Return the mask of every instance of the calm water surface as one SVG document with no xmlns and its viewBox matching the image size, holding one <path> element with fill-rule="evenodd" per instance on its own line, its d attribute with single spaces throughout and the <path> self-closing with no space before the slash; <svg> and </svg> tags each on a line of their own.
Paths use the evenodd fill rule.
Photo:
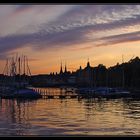
<svg viewBox="0 0 140 140">
<path fill-rule="evenodd" d="M 63 99 L 41 99 L 29 101 L 30 100 L 16 100 L 0 99 L 0 135 L 140 135 L 140 100 L 132 99 L 108 99 L 110 100 L 104 99 Z M 49 89 L 50 91 L 59 93 L 61 89 Z"/>
</svg>

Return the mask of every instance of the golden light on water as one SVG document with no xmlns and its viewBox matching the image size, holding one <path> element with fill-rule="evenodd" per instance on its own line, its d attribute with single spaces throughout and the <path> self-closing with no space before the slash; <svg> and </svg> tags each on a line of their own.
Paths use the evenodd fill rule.
<svg viewBox="0 0 140 140">
<path fill-rule="evenodd" d="M 98 99 L 93 99 L 61 99 L 63 100 L 57 99 L 41 99 L 34 101 L 28 101 L 8 100 L 2 99 L 0 106 L 1 117 L 4 117 L 3 123 L 7 123 L 7 118 L 10 125 L 12 123 L 14 128 L 9 128 L 9 132 L 17 133 L 19 135 L 49 135 L 61 134 L 65 135 L 70 134 L 74 135 L 80 134 L 85 135 L 83 134 L 90 135 L 118 135 L 135 134 L 139 134 L 139 122 L 138 124 L 140 114 L 139 107 L 140 109 L 139 101 L 135 100 L 127 99 L 109 99 L 111 100 L 103 99 Z M 60 89 L 52 89 L 57 91 Z M 133 113 L 135 110 L 135 114 Z"/>
</svg>

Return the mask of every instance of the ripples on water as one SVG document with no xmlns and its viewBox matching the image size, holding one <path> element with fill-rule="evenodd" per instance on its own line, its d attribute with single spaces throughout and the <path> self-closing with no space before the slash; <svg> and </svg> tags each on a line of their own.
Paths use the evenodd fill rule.
<svg viewBox="0 0 140 140">
<path fill-rule="evenodd" d="M 33 101 L 27 100 L 16 100 L 0 99 L 0 135 L 140 135 L 140 100 L 128 99 L 114 99 L 110 100 L 104 99 L 62 99 L 47 99 L 31 100 Z M 57 89 L 52 89 L 55 90 L 60 91 Z"/>
</svg>

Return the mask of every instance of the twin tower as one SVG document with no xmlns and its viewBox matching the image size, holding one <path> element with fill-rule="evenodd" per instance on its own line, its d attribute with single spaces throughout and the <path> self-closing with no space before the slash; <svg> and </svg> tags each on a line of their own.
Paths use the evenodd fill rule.
<svg viewBox="0 0 140 140">
<path fill-rule="evenodd" d="M 65 68 L 64 73 L 62 67 L 62 63 L 61 61 L 60 73 L 60 74 L 67 73 L 67 68 L 65 63 Z"/>
</svg>

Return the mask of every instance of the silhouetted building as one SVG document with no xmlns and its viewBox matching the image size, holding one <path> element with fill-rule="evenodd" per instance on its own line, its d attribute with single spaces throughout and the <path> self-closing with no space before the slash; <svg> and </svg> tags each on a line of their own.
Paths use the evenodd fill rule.
<svg viewBox="0 0 140 140">
<path fill-rule="evenodd" d="M 89 62 L 88 60 L 87 65 L 83 70 L 81 67 L 80 65 L 80 67 L 77 71 L 77 84 L 80 86 L 85 86 L 92 87 L 93 85 L 93 67 L 91 67 Z"/>
<path fill-rule="evenodd" d="M 137 56 L 135 59 L 132 59 L 129 61 L 121 64 L 117 63 L 117 65 L 107 68 L 102 64 L 100 64 L 96 67 L 92 67 L 89 62 L 88 60 L 86 67 L 82 69 L 81 65 L 78 70 L 74 72 L 72 72 L 68 71 L 66 64 L 65 65 L 64 73 L 62 67 L 62 63 L 61 61 L 60 72 L 58 73 L 51 72 L 49 75 L 41 75 L 31 76 L 31 84 L 35 85 L 36 86 L 55 86 L 70 85 L 86 87 L 99 87 L 103 86 L 114 87 L 120 87 L 135 88 L 139 88 L 140 86 L 140 60 Z M 6 76 L 0 75 L 1 79 L 1 83 L 2 83 L 2 79 Z"/>
</svg>

